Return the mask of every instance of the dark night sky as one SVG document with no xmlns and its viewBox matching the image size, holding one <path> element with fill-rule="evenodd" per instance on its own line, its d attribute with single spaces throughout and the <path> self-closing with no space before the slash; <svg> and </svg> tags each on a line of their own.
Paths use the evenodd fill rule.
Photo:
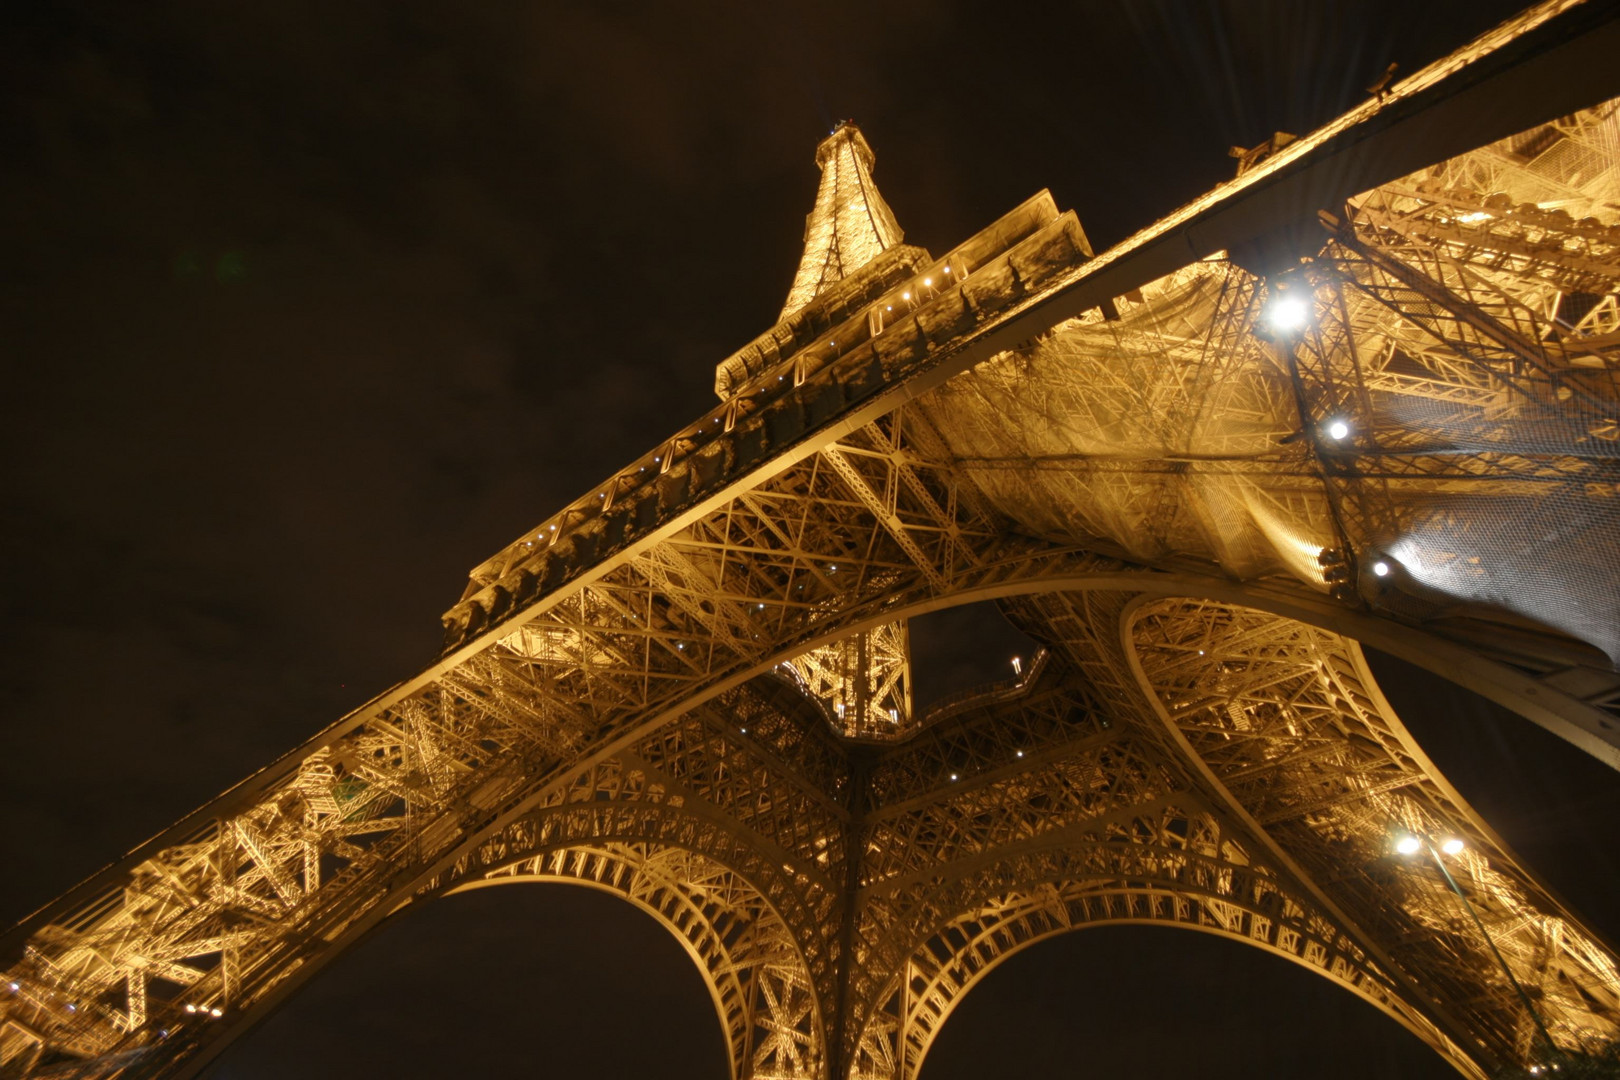
<svg viewBox="0 0 1620 1080">
<path fill-rule="evenodd" d="M 0 420 L 0 609 L 8 647 L 0 656 L 0 920 L 15 919 L 427 660 L 468 567 L 708 406 L 714 363 L 772 322 L 788 286 L 815 185 L 812 147 L 837 117 L 855 117 L 878 150 L 877 179 L 912 241 L 941 252 L 1045 185 L 1104 247 L 1231 174 L 1226 147 L 1316 126 L 1353 103 L 1392 58 L 1411 71 L 1515 10 L 1504 0 L 1085 0 L 1056 14 L 985 4 L 522 4 L 123 2 L 8 6 L 0 36 L 0 337 L 5 374 Z M 567 1073 L 719 1078 L 725 1069 L 711 1004 L 678 944 L 631 907 L 583 890 L 533 887 L 460 896 L 385 927 L 219 1063 L 216 1077 Z M 1284 962 L 1197 934 L 1113 928 L 1074 935 L 1019 955 L 968 998 L 931 1055 L 926 1080 L 972 1075 L 1448 1076 L 1442 1064 L 1373 1010 Z M 1620 778 L 1527 725 L 1411 673 L 1395 672 L 1390 694 L 1465 795 L 1596 924 L 1615 935 Z"/>
</svg>

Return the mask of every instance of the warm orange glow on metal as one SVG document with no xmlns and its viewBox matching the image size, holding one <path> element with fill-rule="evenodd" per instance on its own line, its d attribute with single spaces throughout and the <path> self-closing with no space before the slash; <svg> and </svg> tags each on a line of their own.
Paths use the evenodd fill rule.
<svg viewBox="0 0 1620 1080">
<path fill-rule="evenodd" d="M 456 890 L 522 880 L 577 880 L 620 894 L 657 915 L 703 961 L 738 1077 L 913 1078 L 952 1007 L 999 960 L 1035 938 L 1101 922 L 1155 923 L 1217 933 L 1301 963 L 1390 1014 L 1471 1077 L 1529 1054 L 1534 1022 L 1436 880 L 1391 866 L 1398 834 L 1441 836 L 1456 880 L 1559 1043 L 1614 1034 L 1620 1015 L 1615 959 L 1452 791 L 1388 707 L 1352 637 L 1447 672 L 1617 765 L 1614 605 L 1620 571 L 1614 444 L 1620 439 L 1620 113 L 1614 102 L 1551 121 L 1359 195 L 1293 256 L 1287 326 L 1270 324 L 1266 282 L 1220 254 L 1199 256 L 1087 308 L 1072 297 L 1178 229 L 1531 32 L 1570 5 L 1543 4 L 1314 134 L 1244 155 L 1242 176 L 1100 257 L 1044 191 L 941 258 L 909 245 L 871 180 L 872 150 L 851 124 L 827 137 L 803 255 L 782 321 L 718 365 L 719 405 L 473 570 L 438 660 L 22 924 L 0 958 L 0 1059 L 8 1076 L 194 1075 L 234 1035 L 390 913 Z M 985 597 L 1051 645 L 1008 681 L 917 714 L 910 696 L 908 616 Z M 1527 514 L 1562 545 L 1529 575 L 1511 537 Z"/>
<path fill-rule="evenodd" d="M 872 181 L 873 151 L 857 127 L 845 121 L 818 146 L 815 160 L 821 169 L 821 180 L 813 209 L 806 219 L 805 248 L 782 315 L 784 319 L 803 308 L 830 284 L 853 275 L 882 252 L 900 244 L 904 234 Z"/>
</svg>

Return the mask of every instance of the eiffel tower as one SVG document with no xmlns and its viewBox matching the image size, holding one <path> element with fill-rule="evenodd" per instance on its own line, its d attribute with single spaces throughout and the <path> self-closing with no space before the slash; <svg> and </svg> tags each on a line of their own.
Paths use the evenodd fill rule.
<svg viewBox="0 0 1620 1080">
<path fill-rule="evenodd" d="M 0 1066 L 7 1077 L 189 1077 L 388 915 L 464 889 L 524 881 L 582 880 L 639 904 L 686 944 L 713 992 L 736 1078 L 914 1078 L 951 1009 L 1003 957 L 1077 927 L 1127 923 L 1185 927 L 1246 943 L 1302 965 L 1388 1013 L 1470 1078 L 1618 1031 L 1616 955 L 1556 899 L 1439 774 L 1380 694 L 1357 642 L 1393 651 L 1470 687 L 1620 767 L 1620 68 L 1620 22 L 1611 3 L 1540 4 L 1311 134 L 1241 151 L 1238 177 L 1098 256 L 1077 219 L 1042 191 L 941 257 L 911 245 L 872 180 L 874 153 L 857 127 L 842 123 L 816 149 L 821 181 L 781 319 L 716 367 L 718 405 L 474 568 L 436 660 L 18 925 L 0 950 Z M 985 599 L 1045 647 L 1016 678 L 918 710 L 911 695 L 907 619 Z"/>
</svg>

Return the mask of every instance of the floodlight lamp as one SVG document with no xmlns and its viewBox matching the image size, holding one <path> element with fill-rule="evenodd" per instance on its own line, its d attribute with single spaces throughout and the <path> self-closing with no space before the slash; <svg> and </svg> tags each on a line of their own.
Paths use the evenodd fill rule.
<svg viewBox="0 0 1620 1080">
<path fill-rule="evenodd" d="M 1341 419 L 1334 419 L 1327 425 L 1327 433 L 1331 439 L 1337 441 L 1342 440 L 1348 436 L 1350 432 L 1349 424 L 1345 421 Z"/>
<path fill-rule="evenodd" d="M 1266 321 L 1275 332 L 1289 333 L 1300 330 L 1306 325 L 1310 314 L 1310 308 L 1305 296 L 1295 293 L 1282 293 L 1272 300 L 1266 311 Z"/>
<path fill-rule="evenodd" d="M 1396 851 L 1403 855 L 1412 855 L 1421 850 L 1422 844 L 1418 837 L 1408 834 L 1399 838 L 1395 845 Z"/>
<path fill-rule="evenodd" d="M 1372 568 L 1375 575 L 1379 577 L 1385 577 L 1389 575 L 1391 571 L 1388 563 L 1383 560 L 1379 560 L 1374 563 Z"/>
<path fill-rule="evenodd" d="M 1446 855 L 1455 856 L 1461 853 L 1466 848 L 1463 839 L 1453 837 L 1445 840 L 1441 845 L 1441 849 Z"/>
</svg>

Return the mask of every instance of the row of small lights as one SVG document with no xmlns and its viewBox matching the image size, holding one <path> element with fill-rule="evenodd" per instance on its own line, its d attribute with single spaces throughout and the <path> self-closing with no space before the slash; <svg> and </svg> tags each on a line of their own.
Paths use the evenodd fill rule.
<svg viewBox="0 0 1620 1080">
<path fill-rule="evenodd" d="M 188 1002 L 183 1009 L 189 1014 L 203 1014 L 215 1019 L 223 1016 L 223 1010 L 219 1007 L 204 1007 Z M 17 993 L 21 991 L 21 983 L 17 981 L 11 981 L 7 984 L 7 988 L 10 993 Z M 66 1012 L 77 1013 L 77 1003 L 70 1002 L 65 1005 Z M 167 1036 L 168 1032 L 164 1030 L 161 1034 Z"/>
<path fill-rule="evenodd" d="M 933 284 L 933 277 L 925 277 L 922 286 L 931 288 Z M 908 290 L 902 293 L 901 299 L 909 302 L 912 298 L 912 293 Z M 546 530 L 537 535 L 536 540 L 547 540 Z M 946 275 L 952 274 L 950 266 L 946 264 L 941 272 Z M 655 464 L 661 464 L 662 456 L 655 456 L 653 460 Z M 828 345 L 836 350 L 836 340 L 829 340 Z M 605 500 L 606 492 L 598 493 L 598 498 Z M 527 541 L 525 547 L 533 547 L 535 541 Z M 549 526 L 549 531 L 555 531 L 557 525 L 553 524 Z M 647 472 L 647 466 L 641 466 L 639 472 Z M 786 376 L 778 376 L 778 382 L 785 381 Z M 719 424 L 722 418 L 716 417 L 712 421 Z M 893 311 L 892 305 L 886 305 L 886 311 Z"/>
<path fill-rule="evenodd" d="M 901 300 L 910 302 L 913 294 L 908 290 L 901 293 Z M 837 353 L 837 340 L 829 339 L 826 345 Z M 923 286 L 931 288 L 933 284 L 933 278 L 923 278 Z M 952 272 L 948 265 L 942 268 L 942 273 L 948 275 Z M 893 311 L 893 305 L 885 305 L 885 309 L 888 313 Z M 786 375 L 778 376 L 778 382 L 785 381 Z M 720 422 L 717 418 L 714 422 Z"/>
<path fill-rule="evenodd" d="M 1402 855 L 1413 855 L 1418 853 L 1424 848 L 1424 839 L 1412 834 L 1403 834 L 1395 841 L 1395 850 Z M 1439 844 L 1439 850 L 1448 856 L 1457 856 L 1465 850 L 1466 845 L 1462 839 L 1455 837 L 1448 837 Z"/>
<path fill-rule="evenodd" d="M 1448 836 L 1437 845 L 1431 837 L 1415 832 L 1406 831 L 1399 834 L 1395 841 L 1395 851 L 1404 856 L 1414 856 L 1427 849 L 1448 886 L 1461 902 L 1535 1024 L 1537 1030 L 1555 1057 L 1560 1053 L 1546 1027 L 1545 1022 L 1528 995 L 1492 940 L 1484 922 L 1441 858 L 1441 854 L 1454 857 L 1460 855 L 1466 848 L 1464 841 L 1456 836 Z M 1545 1071 L 1559 1071 L 1560 1065 L 1554 1061 L 1546 1065 L 1529 1065 L 1528 1070 L 1531 1075 L 1539 1075 Z"/>
<path fill-rule="evenodd" d="M 1302 330 L 1310 320 L 1310 307 L 1307 299 L 1296 292 L 1286 292 L 1274 298 L 1267 307 L 1265 317 L 1272 329 L 1285 333 Z M 1350 424 L 1342 418 L 1334 418 L 1326 423 L 1324 431 L 1334 442 L 1345 440 L 1351 432 Z"/>
<path fill-rule="evenodd" d="M 908 290 L 902 293 L 901 299 L 908 302 L 912 300 L 912 293 Z M 929 277 L 923 279 L 923 287 L 933 288 L 933 279 Z M 836 352 L 837 346 L 836 340 L 829 339 L 828 346 Z M 945 274 L 951 274 L 950 266 L 946 265 L 941 271 Z M 716 417 L 711 421 L 717 424 L 722 422 L 722 417 Z M 885 310 L 891 313 L 894 309 L 892 305 L 886 305 Z M 786 375 L 777 377 L 779 382 L 785 381 Z M 655 463 L 661 462 L 661 458 L 654 458 Z M 597 497 L 606 498 L 605 492 Z M 643 466 L 640 471 L 645 472 L 647 467 Z"/>
<path fill-rule="evenodd" d="M 21 991 L 22 987 L 20 982 L 16 981 L 11 981 L 7 983 L 7 988 L 10 993 L 17 993 Z M 78 1007 L 76 1002 L 68 1002 L 64 1007 L 67 1012 L 76 1014 Z"/>
<path fill-rule="evenodd" d="M 1302 329 L 1309 320 L 1310 309 L 1307 300 L 1296 293 L 1285 293 L 1272 300 L 1267 309 L 1266 318 L 1275 330 L 1290 332 Z M 1332 441 L 1341 442 L 1351 435 L 1351 426 L 1344 418 L 1333 418 L 1327 422 L 1323 430 Z M 1374 573 L 1381 577 L 1387 576 L 1391 569 L 1386 561 L 1380 560 L 1373 565 Z M 556 525 L 552 524 L 537 536 L 536 540 L 547 540 L 547 533 L 556 531 Z M 911 301 L 912 291 L 907 290 L 901 293 L 901 300 Z M 933 277 L 925 277 L 922 283 L 924 287 L 933 287 Z M 951 268 L 947 265 L 941 269 L 944 274 L 951 274 Z M 655 464 L 661 463 L 661 455 L 653 458 Z M 893 305 L 886 305 L 884 310 L 893 312 Z M 836 565 L 829 566 L 829 572 L 836 572 Z M 604 492 L 598 494 L 598 499 L 606 499 Z M 534 542 L 530 541 L 526 546 L 532 547 Z M 639 470 L 645 473 L 646 465 Z M 833 347 L 837 342 L 828 342 Z M 720 422 L 718 417 L 713 422 Z M 786 378 L 781 376 L 779 382 Z"/>
<path fill-rule="evenodd" d="M 949 774 L 950 781 L 955 782 L 960 779 L 960 774 L 953 772 Z M 1025 751 L 1021 749 L 1015 750 L 1015 757 L 1021 759 L 1025 756 Z"/>
<path fill-rule="evenodd" d="M 1303 329 L 1310 320 L 1310 307 L 1306 298 L 1295 292 L 1286 292 L 1274 298 L 1266 309 L 1266 319 L 1275 331 L 1292 332 Z M 1348 421 L 1340 416 L 1328 420 L 1322 430 L 1332 442 L 1342 442 L 1352 434 L 1352 428 Z M 1379 560 L 1372 565 L 1373 572 L 1380 577 L 1388 576 L 1392 571 L 1387 561 Z"/>
<path fill-rule="evenodd" d="M 1275 330 L 1286 333 L 1302 330 L 1309 323 L 1310 307 L 1305 297 L 1290 291 L 1278 296 L 1268 304 L 1265 316 L 1271 327 Z M 1332 442 L 1342 442 L 1352 434 L 1352 428 L 1348 421 L 1340 416 L 1328 420 L 1322 430 Z M 1393 571 L 1386 559 L 1373 562 L 1372 569 L 1376 577 L 1386 577 Z"/>
<path fill-rule="evenodd" d="M 1016 656 L 1012 658 L 1011 663 L 1016 673 L 1022 674 L 1022 658 Z M 1022 759 L 1025 755 L 1025 751 L 1021 749 L 1015 750 L 1015 758 Z M 950 781 L 955 782 L 959 780 L 959 773 L 953 772 L 949 774 Z"/>
<path fill-rule="evenodd" d="M 1336 442 L 1341 442 L 1351 434 L 1351 428 L 1348 422 L 1341 418 L 1334 418 L 1325 425 L 1325 432 L 1330 439 Z M 1387 561 L 1381 559 L 1374 562 L 1372 566 L 1373 572 L 1379 577 L 1387 577 L 1391 572 L 1391 568 Z"/>
<path fill-rule="evenodd" d="M 1021 657 L 1013 657 L 1012 663 L 1016 671 L 1021 671 Z M 844 703 L 837 703 L 836 708 L 840 717 L 844 714 Z M 960 775 L 954 772 L 949 775 L 949 779 L 953 782 L 959 781 Z M 898 721 L 897 709 L 890 709 L 891 720 Z M 1017 758 L 1022 759 L 1025 755 L 1025 750 L 1019 749 L 1014 752 Z M 745 727 L 739 727 L 740 733 L 746 735 L 749 730 Z"/>
<path fill-rule="evenodd" d="M 1011 663 L 1016 673 L 1022 675 L 1022 657 L 1013 657 Z M 960 779 L 960 774 L 953 772 L 949 774 L 950 781 L 955 782 Z M 1021 759 L 1025 757 L 1025 752 L 1022 748 L 1015 751 L 1015 757 Z M 1199 650 L 1199 655 L 1204 655 L 1203 651 Z M 1455 841 L 1460 845 L 1461 841 Z M 1448 847 L 1448 853 L 1452 853 Z M 1459 846 L 1458 851 L 1462 850 Z"/>
<path fill-rule="evenodd" d="M 908 302 L 912 300 L 912 292 L 908 290 L 901 293 L 901 299 Z M 929 288 L 933 288 L 933 280 L 931 277 L 923 278 L 923 286 Z M 942 268 L 942 273 L 947 274 L 952 273 L 948 265 Z M 886 305 L 884 310 L 891 312 L 894 310 L 892 305 Z"/>
</svg>

